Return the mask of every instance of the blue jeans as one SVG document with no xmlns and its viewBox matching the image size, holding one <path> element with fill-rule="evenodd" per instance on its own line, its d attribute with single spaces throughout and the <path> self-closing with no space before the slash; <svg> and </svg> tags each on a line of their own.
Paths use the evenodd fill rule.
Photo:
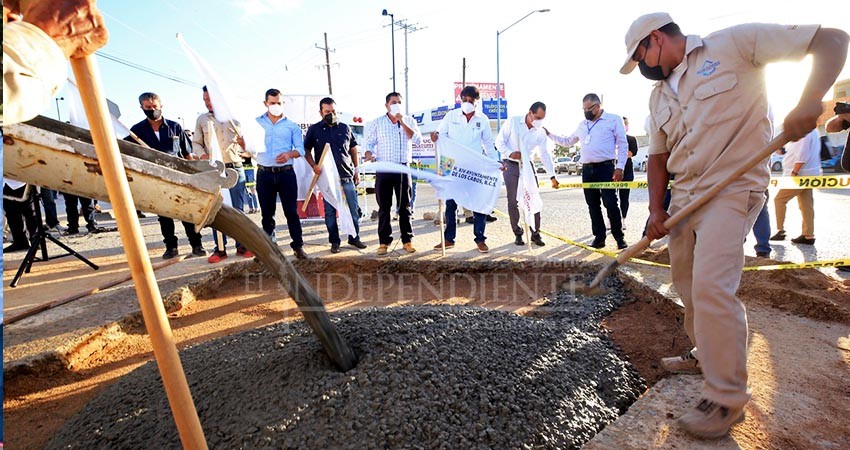
<svg viewBox="0 0 850 450">
<path fill-rule="evenodd" d="M 276 210 L 276 203 L 279 197 L 286 218 L 289 234 L 292 240 L 290 246 L 294 249 L 303 248 L 302 228 L 297 209 L 297 181 L 295 173 L 290 167 L 286 170 L 275 171 L 258 169 L 257 176 L 257 190 L 262 219 L 261 221 L 263 230 L 270 236 L 274 236 L 276 223 L 274 218 Z"/>
<path fill-rule="evenodd" d="M 346 202 L 354 223 L 356 235 L 349 236 L 349 240 L 355 240 L 359 239 L 359 226 L 360 210 L 356 191 L 354 183 L 350 179 L 347 181 L 342 181 L 342 187 Z M 337 245 L 341 243 L 338 225 L 337 210 L 326 200 L 324 200 L 324 213 L 325 223 L 329 233 L 329 242 Z"/>
<path fill-rule="evenodd" d="M 452 199 L 446 201 L 445 222 L 446 226 L 445 233 L 445 238 L 446 242 L 455 242 L 457 225 L 456 220 L 456 215 L 458 204 Z M 486 241 L 485 232 L 487 215 L 476 212 L 473 213 L 473 224 L 474 242 L 478 243 Z"/>
<path fill-rule="evenodd" d="M 232 187 L 228 189 L 230 194 L 232 207 L 241 212 L 244 208 L 244 198 L 243 196 L 245 191 L 246 177 L 244 168 L 234 168 L 238 173 L 238 179 L 236 184 Z M 227 236 L 214 229 L 214 237 L 216 245 L 218 251 L 218 243 L 219 235 L 222 242 L 221 244 L 222 250 L 226 250 Z M 236 245 L 237 250 L 242 247 L 237 240 Z"/>
<path fill-rule="evenodd" d="M 753 231 L 756 241 L 754 248 L 757 253 L 763 252 L 766 253 L 770 253 L 772 249 L 769 244 L 769 239 L 771 232 L 769 210 L 768 212 L 767 200 L 758 215 L 753 227 Z"/>
</svg>

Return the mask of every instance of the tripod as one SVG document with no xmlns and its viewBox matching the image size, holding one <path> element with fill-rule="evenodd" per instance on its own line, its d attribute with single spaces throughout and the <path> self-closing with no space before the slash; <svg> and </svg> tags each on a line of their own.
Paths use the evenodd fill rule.
<svg viewBox="0 0 850 450">
<path fill-rule="evenodd" d="M 95 270 L 100 269 L 97 265 L 78 253 L 68 246 L 52 236 L 45 226 L 41 214 L 41 192 L 37 189 L 33 189 L 33 207 L 37 225 L 37 231 L 31 238 L 30 247 L 16 274 L 10 284 L 9 287 L 16 287 L 24 273 L 30 273 L 33 262 L 40 261 L 46 261 L 67 256 L 74 256 Z M 49 256 L 47 250 L 47 240 L 52 242 L 68 253 L 53 256 Z M 29 200 L 25 192 L 23 198 L 14 200 L 25 202 Z M 41 256 L 35 256 L 39 249 L 41 250 Z"/>
</svg>

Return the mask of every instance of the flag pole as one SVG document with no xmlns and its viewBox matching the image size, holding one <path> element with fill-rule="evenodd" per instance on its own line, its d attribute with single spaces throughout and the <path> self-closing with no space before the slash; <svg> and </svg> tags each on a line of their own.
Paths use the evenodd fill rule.
<svg viewBox="0 0 850 450">
<path fill-rule="evenodd" d="M 71 58 L 71 65 L 77 81 L 85 111 L 90 125 L 92 138 L 109 197 L 110 203 L 113 207 L 147 330 L 150 337 L 155 357 L 180 438 L 184 449 L 208 449 L 207 444 L 178 353 L 149 257 L 140 225 L 135 213 L 135 208 L 113 128 L 111 123 L 99 73 L 93 54 L 82 58 Z"/>
<path fill-rule="evenodd" d="M 302 205 L 302 212 L 306 212 L 308 204 L 319 178 L 320 174 L 314 174 L 312 181 L 306 194 L 304 201 Z M 318 167 L 323 168 L 323 162 L 326 156 L 330 151 L 330 144 L 326 143 L 319 161 L 317 163 Z"/>
<path fill-rule="evenodd" d="M 443 212 L 443 200 L 438 197 L 438 213 L 440 224 L 439 230 L 441 245 L 441 257 L 445 257 L 446 253 L 444 228 L 445 230 L 445 220 Z M 435 147 L 435 158 L 436 172 L 438 176 L 442 176 L 441 167 L 440 169 L 441 163 L 439 147 L 439 143 L 434 141 Z M 435 189 L 435 193 L 437 192 Z"/>
</svg>

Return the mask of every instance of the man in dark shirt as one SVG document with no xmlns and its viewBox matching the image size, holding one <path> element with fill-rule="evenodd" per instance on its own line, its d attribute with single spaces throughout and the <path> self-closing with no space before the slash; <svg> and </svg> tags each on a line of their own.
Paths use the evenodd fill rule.
<svg viewBox="0 0 850 450">
<path fill-rule="evenodd" d="M 335 162 L 341 183 L 343 193 L 352 217 L 357 235 L 348 237 L 348 244 L 362 250 L 367 247 L 359 238 L 359 223 L 360 211 L 355 187 L 359 182 L 359 175 L 357 171 L 358 157 L 358 145 L 348 125 L 339 122 L 335 109 L 335 102 L 331 97 L 325 97 L 319 103 L 322 121 L 311 125 L 306 132 L 304 143 L 306 161 L 310 164 L 316 174 L 320 174 L 322 169 L 318 164 L 326 144 L 330 144 L 330 150 Z M 335 208 L 324 199 L 325 222 L 328 230 L 332 253 L 338 253 L 340 249 L 340 239 Z"/>
<path fill-rule="evenodd" d="M 837 114 L 827 122 L 825 128 L 828 133 L 837 133 L 850 128 L 850 105 L 847 103 L 838 103 L 833 111 Z M 850 140 L 850 133 L 846 141 L 839 164 L 844 171 L 850 171 Z M 837 266 L 839 271 L 846 272 L 850 272 L 850 265 Z"/>
<path fill-rule="evenodd" d="M 139 99 L 140 105 L 147 118 L 131 127 L 131 131 L 135 134 L 150 147 L 172 156 L 191 159 L 191 141 L 178 123 L 162 118 L 162 105 L 157 94 L 147 92 L 140 95 Z M 170 259 L 178 255 L 178 240 L 175 234 L 174 219 L 160 216 L 158 218 L 166 249 L 163 255 L 163 259 Z M 200 233 L 195 230 L 194 224 L 187 222 L 182 222 L 192 248 L 192 256 L 206 256 Z M 124 139 L 133 142 L 129 136 Z"/>
<path fill-rule="evenodd" d="M 632 158 L 638 154 L 638 144 L 636 139 L 634 136 L 626 134 L 628 149 L 626 164 L 624 168 L 623 179 L 622 181 L 634 181 L 634 170 Z M 626 229 L 625 221 L 630 204 L 629 203 L 630 189 L 618 189 L 618 195 L 620 202 L 621 215 L 623 220 L 623 229 Z M 628 119 L 623 117 L 624 126 L 626 133 L 628 133 L 629 127 Z"/>
</svg>

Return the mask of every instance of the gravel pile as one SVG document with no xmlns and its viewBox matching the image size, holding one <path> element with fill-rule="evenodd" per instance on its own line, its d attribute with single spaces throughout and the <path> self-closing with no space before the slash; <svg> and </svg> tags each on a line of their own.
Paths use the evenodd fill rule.
<svg viewBox="0 0 850 450">
<path fill-rule="evenodd" d="M 547 305 L 551 308 L 541 319 L 472 307 L 444 306 L 418 306 L 343 312 L 332 315 L 335 324 L 361 358 L 357 367 L 346 373 L 336 373 L 309 329 L 301 322 L 280 324 L 205 343 L 180 352 L 210 448 L 215 449 L 360 449 L 577 448 L 627 409 L 645 387 L 630 365 L 620 359 L 598 325 L 598 320 L 623 302 L 622 292 L 591 299 L 556 293 Z M 155 364 L 150 363 L 129 374 L 95 398 L 57 434 L 47 448 L 180 449 L 179 440 Z"/>
</svg>

